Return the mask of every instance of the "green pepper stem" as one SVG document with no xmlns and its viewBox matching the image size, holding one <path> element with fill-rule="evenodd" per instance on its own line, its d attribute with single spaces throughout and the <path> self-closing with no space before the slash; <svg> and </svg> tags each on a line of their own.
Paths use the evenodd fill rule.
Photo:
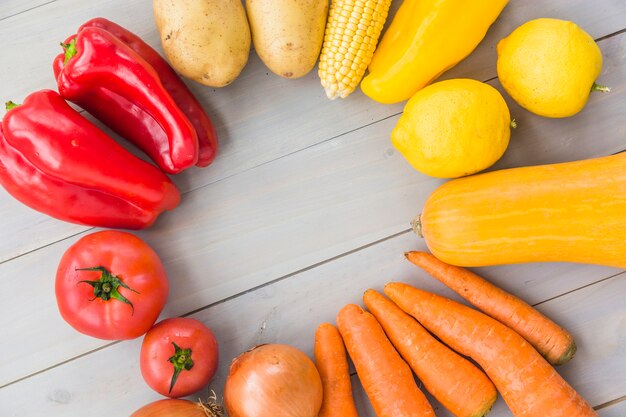
<svg viewBox="0 0 626 417">
<path fill-rule="evenodd" d="M 139 292 L 131 288 L 121 280 L 121 278 L 113 274 L 103 266 L 96 266 L 98 267 L 82 268 L 77 268 L 76 271 L 98 271 L 102 273 L 101 277 L 97 280 L 90 281 L 86 280 L 79 281 L 78 284 L 82 283 L 86 283 L 94 288 L 94 296 L 90 301 L 100 298 L 104 301 L 114 299 L 130 305 L 131 309 L 131 315 L 134 315 L 134 307 L 131 301 L 130 301 L 119 292 L 119 286 L 138 294 Z"/>
<path fill-rule="evenodd" d="M 21 105 L 22 104 L 17 104 L 12 101 L 8 101 L 5 103 L 5 107 L 7 111 L 11 110 L 12 109 Z"/>
<path fill-rule="evenodd" d="M 517 123 L 515 119 L 512 119 L 510 122 L 510 128 L 515 129 L 518 127 Z"/>
<path fill-rule="evenodd" d="M 173 356 L 167 360 L 174 365 L 174 371 L 170 385 L 169 392 L 170 394 L 178 377 L 180 373 L 184 370 L 189 370 L 193 368 L 194 363 L 191 357 L 193 351 L 189 348 L 185 349 L 180 348 L 175 342 L 172 342 L 175 351 Z"/>
<path fill-rule="evenodd" d="M 76 46 L 76 39 L 74 38 L 68 43 L 67 44 L 62 42 L 60 44 L 63 48 L 65 52 L 64 64 L 66 64 L 67 63 L 69 59 L 76 55 L 77 51 Z"/>
<path fill-rule="evenodd" d="M 611 91 L 610 87 L 602 85 L 600 85 L 594 82 L 591 89 L 592 92 L 596 91 L 597 92 L 604 92 L 606 93 Z"/>
</svg>

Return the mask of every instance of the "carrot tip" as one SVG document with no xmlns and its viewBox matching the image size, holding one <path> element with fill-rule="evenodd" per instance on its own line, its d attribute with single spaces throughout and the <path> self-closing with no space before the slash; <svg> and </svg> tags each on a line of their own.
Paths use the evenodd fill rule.
<svg viewBox="0 0 626 417">
<path fill-rule="evenodd" d="M 564 364 L 569 361 L 573 358 L 577 350 L 577 346 L 573 340 L 572 343 L 569 348 L 553 365 L 557 365 L 556 366 Z"/>
<path fill-rule="evenodd" d="M 494 404 L 497 399 L 497 393 L 496 396 L 488 402 L 486 403 L 484 407 L 475 414 L 474 414 L 470 417 L 483 417 L 488 414 L 491 410 Z"/>
</svg>

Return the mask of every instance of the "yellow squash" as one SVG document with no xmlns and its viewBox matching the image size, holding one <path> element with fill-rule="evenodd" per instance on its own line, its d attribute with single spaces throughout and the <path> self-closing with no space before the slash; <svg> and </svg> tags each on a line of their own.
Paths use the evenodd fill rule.
<svg viewBox="0 0 626 417">
<path fill-rule="evenodd" d="M 611 156 L 559 164 L 509 169 L 453 180 L 436 189 L 426 202 L 422 213 L 413 223 L 414 230 L 423 236 L 431 252 L 442 261 L 459 266 L 479 266 L 542 261 L 561 261 L 596 264 L 626 268 L 626 152 Z"/>
<path fill-rule="evenodd" d="M 369 66 L 369 74 L 362 80 L 361 87 L 366 95 L 380 103 L 396 103 L 407 99 L 471 53 L 484 37 L 489 27 L 496 19 L 509 0 L 404 0 L 376 50 Z"/>
</svg>

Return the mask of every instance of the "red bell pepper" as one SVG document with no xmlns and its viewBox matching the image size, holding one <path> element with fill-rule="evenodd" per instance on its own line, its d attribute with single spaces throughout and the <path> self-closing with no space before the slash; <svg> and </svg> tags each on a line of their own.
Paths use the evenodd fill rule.
<svg viewBox="0 0 626 417">
<path fill-rule="evenodd" d="M 73 109 L 55 91 L 43 90 L 29 95 L 21 106 L 7 103 L 7 112 L 0 125 L 0 182 L 11 195 L 28 206 L 58 219 L 81 224 L 104 227 L 138 229 L 151 225 L 162 211 L 173 209 L 180 202 L 180 193 L 170 179 L 157 168 L 133 155 Z"/>
<path fill-rule="evenodd" d="M 138 37 L 111 22 L 101 19 L 95 19 L 81 26 L 77 34 L 70 37 L 64 45 L 66 51 L 55 58 L 53 66 L 61 96 L 81 106 L 122 136 L 134 143 L 151 157 L 164 172 L 177 173 L 195 164 L 206 166 L 214 157 L 217 146 L 216 136 L 211 123 L 196 99 L 164 60 Z"/>
<path fill-rule="evenodd" d="M 214 159 L 218 148 L 218 139 L 213 124 L 201 105 L 175 71 L 158 52 L 138 36 L 124 28 L 104 18 L 95 18 L 86 22 L 79 28 L 78 32 L 87 27 L 98 27 L 108 31 L 130 47 L 155 69 L 164 87 L 172 97 L 178 106 L 185 114 L 193 125 L 197 135 L 199 146 L 199 154 L 197 166 L 202 167 L 208 166 Z"/>
</svg>

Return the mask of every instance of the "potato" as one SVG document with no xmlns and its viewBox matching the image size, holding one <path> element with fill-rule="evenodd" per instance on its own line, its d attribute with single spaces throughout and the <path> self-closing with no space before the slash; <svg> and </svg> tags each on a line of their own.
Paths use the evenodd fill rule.
<svg viewBox="0 0 626 417">
<path fill-rule="evenodd" d="M 255 49 L 261 59 L 272 72 L 286 78 L 296 78 L 304 76 L 315 66 L 322 45 L 328 9 L 328 0 L 246 0 L 246 8 L 251 29 Z"/>
<path fill-rule="evenodd" d="M 154 0 L 153 5 L 155 21 L 159 32 L 164 52 L 174 69 L 184 76 L 205 85 L 216 87 L 221 87 L 229 84 L 238 76 L 246 64 L 249 56 L 251 37 L 246 15 L 241 0 Z"/>
</svg>

